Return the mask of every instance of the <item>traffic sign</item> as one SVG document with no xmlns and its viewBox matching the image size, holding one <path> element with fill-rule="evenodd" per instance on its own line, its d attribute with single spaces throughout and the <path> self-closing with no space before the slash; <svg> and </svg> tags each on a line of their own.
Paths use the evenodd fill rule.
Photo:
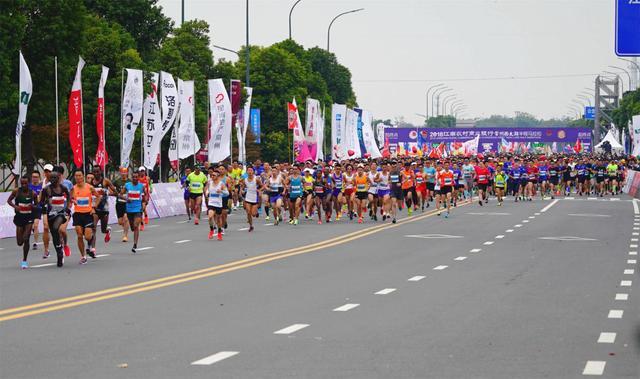
<svg viewBox="0 0 640 379">
<path fill-rule="evenodd" d="M 595 118 L 595 107 L 591 106 L 587 106 L 585 107 L 584 118 L 587 120 L 594 120 Z"/>
<path fill-rule="evenodd" d="M 618 56 L 640 56 L 640 0 L 617 0 L 616 4 L 615 51 Z"/>
</svg>

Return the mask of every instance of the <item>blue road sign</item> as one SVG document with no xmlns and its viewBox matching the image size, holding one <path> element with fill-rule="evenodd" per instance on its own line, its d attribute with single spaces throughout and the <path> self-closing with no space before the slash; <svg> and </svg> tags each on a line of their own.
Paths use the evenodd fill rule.
<svg viewBox="0 0 640 379">
<path fill-rule="evenodd" d="M 615 51 L 618 56 L 640 56 L 640 0 L 617 0 L 616 2 Z"/>
<path fill-rule="evenodd" d="M 587 120 L 594 120 L 595 118 L 595 107 L 593 106 L 587 106 L 585 107 L 584 118 Z"/>
</svg>

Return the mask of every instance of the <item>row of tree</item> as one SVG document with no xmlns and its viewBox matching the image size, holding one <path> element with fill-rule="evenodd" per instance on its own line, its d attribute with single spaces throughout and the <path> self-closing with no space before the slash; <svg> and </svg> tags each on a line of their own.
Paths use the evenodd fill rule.
<svg viewBox="0 0 640 379">
<path fill-rule="evenodd" d="M 88 62 L 82 73 L 86 156 L 94 157 L 97 141 L 95 126 L 97 90 L 102 64 L 111 68 L 105 91 L 107 149 L 112 164 L 118 164 L 120 148 L 120 107 L 123 69 L 138 68 L 147 72 L 164 70 L 182 79 L 195 81 L 197 131 L 202 141 L 206 140 L 207 110 L 207 78 L 244 79 L 245 61 L 232 62 L 224 60 L 215 61 L 211 46 L 210 26 L 204 20 L 189 21 L 178 27 L 163 13 L 156 0 L 129 0 L 125 3 L 108 0 L 15 0 L 4 3 L 0 18 L 0 94 L 0 163 L 12 162 L 15 141 L 14 134 L 18 104 L 18 51 L 22 50 L 32 75 L 33 93 L 23 134 L 23 162 L 27 166 L 40 158 L 50 161 L 56 156 L 56 86 L 54 60 L 57 56 L 58 105 L 60 118 L 60 160 L 66 162 L 72 161 L 68 141 L 67 102 L 79 54 Z M 329 109 L 333 102 L 356 106 L 356 98 L 352 87 L 350 70 L 338 63 L 336 56 L 320 48 L 305 49 L 290 39 L 266 47 L 250 46 L 250 84 L 254 89 L 251 107 L 261 109 L 262 143 L 258 149 L 247 147 L 250 158 L 287 160 L 288 152 L 286 103 L 296 96 L 303 113 L 305 97 L 317 98 Z M 167 160 L 168 139 L 163 144 L 163 160 Z M 141 155 L 137 145 L 132 153 L 135 161 Z M 243 57 L 247 49 L 245 45 L 239 52 Z"/>
</svg>

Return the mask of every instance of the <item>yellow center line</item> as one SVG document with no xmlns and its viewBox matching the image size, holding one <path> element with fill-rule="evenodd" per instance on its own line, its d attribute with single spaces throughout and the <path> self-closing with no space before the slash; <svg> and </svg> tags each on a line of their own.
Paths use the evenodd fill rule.
<svg viewBox="0 0 640 379">
<path fill-rule="evenodd" d="M 430 217 L 436 214 L 435 210 L 425 214 L 406 218 L 395 224 L 384 224 L 371 227 L 316 243 L 277 252 L 269 253 L 250 258 L 202 269 L 143 282 L 83 294 L 24 306 L 5 309 L 0 311 L 0 322 L 41 314 L 120 297 L 153 290 L 222 274 L 258 265 L 343 244 L 363 237 Z M 458 205 L 460 206 L 469 204 L 467 201 Z"/>
</svg>

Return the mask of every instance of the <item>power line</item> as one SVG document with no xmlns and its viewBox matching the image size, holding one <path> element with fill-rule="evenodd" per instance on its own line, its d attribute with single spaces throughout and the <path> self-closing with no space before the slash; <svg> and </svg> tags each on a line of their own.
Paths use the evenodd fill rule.
<svg viewBox="0 0 640 379">
<path fill-rule="evenodd" d="M 474 81 L 487 81 L 510 80 L 520 80 L 543 79 L 571 78 L 574 77 L 594 77 L 598 75 L 598 73 L 592 73 L 590 74 L 567 74 L 545 75 L 519 76 L 494 77 L 474 78 L 447 78 L 425 79 L 365 79 L 359 80 L 355 79 L 352 81 L 364 83 L 368 82 L 372 83 L 389 82 L 451 82 Z"/>
</svg>

